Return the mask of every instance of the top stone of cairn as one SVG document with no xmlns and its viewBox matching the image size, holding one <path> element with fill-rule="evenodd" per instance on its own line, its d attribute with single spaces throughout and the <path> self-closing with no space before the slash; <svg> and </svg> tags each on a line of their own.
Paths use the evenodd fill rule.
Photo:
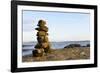
<svg viewBox="0 0 100 73">
<path fill-rule="evenodd" d="M 42 20 L 39 20 L 38 25 L 40 27 L 42 27 L 46 25 L 46 21 Z"/>
</svg>

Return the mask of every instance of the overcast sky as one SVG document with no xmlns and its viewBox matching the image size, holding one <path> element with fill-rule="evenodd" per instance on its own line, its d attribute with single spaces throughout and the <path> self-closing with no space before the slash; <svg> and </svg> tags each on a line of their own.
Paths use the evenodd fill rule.
<svg viewBox="0 0 100 73">
<path fill-rule="evenodd" d="M 82 13 L 75 13 L 69 12 L 71 13 L 67 12 L 69 13 L 65 12 L 67 13 L 61 12 L 51 12 L 35 11 L 25 11 L 25 10 L 22 12 L 23 16 L 23 24 L 22 22 L 23 26 L 23 42 L 37 41 L 36 38 L 36 33 L 37 31 L 35 29 L 37 26 L 39 20 L 42 19 L 46 21 L 47 23 L 47 25 L 49 29 L 49 36 L 48 36 L 50 41 L 75 41 L 86 40 L 90 40 L 90 14 Z"/>
</svg>

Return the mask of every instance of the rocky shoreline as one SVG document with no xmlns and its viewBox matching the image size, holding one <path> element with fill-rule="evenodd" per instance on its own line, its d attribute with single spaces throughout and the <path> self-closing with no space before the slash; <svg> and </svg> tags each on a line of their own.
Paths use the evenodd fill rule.
<svg viewBox="0 0 100 73">
<path fill-rule="evenodd" d="M 48 53 L 41 57 L 33 57 L 32 53 L 31 55 L 27 55 L 22 57 L 22 62 L 33 62 L 46 61 L 55 61 L 68 60 L 76 60 L 85 59 L 89 59 L 90 57 L 90 47 L 68 47 L 66 48 L 67 47 L 60 49 L 52 49 L 50 53 Z"/>
</svg>

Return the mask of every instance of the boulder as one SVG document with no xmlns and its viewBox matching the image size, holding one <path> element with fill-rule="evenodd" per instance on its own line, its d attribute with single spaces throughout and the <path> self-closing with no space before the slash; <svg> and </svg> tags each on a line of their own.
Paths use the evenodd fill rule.
<svg viewBox="0 0 100 73">
<path fill-rule="evenodd" d="M 65 48 L 72 48 L 77 47 L 81 47 L 81 45 L 79 44 L 70 44 L 64 47 Z"/>
<path fill-rule="evenodd" d="M 36 49 L 32 51 L 34 57 L 40 57 L 44 55 L 44 49 L 43 48 L 39 49 L 41 48 L 37 49 Z"/>
<path fill-rule="evenodd" d="M 87 44 L 87 47 L 90 47 L 90 44 Z"/>
<path fill-rule="evenodd" d="M 48 32 L 48 28 L 45 26 L 41 26 L 43 27 L 34 28 L 39 31 L 43 31 Z"/>
<path fill-rule="evenodd" d="M 44 31 L 38 31 L 37 34 L 37 36 L 44 36 L 48 35 L 48 33 Z"/>
</svg>

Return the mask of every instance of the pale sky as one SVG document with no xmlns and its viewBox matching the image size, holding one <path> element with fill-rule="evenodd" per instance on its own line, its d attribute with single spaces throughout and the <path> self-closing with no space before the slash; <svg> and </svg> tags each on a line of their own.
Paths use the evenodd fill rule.
<svg viewBox="0 0 100 73">
<path fill-rule="evenodd" d="M 50 41 L 75 41 L 86 40 L 90 40 L 90 14 L 82 13 L 75 13 L 67 12 L 69 13 L 65 12 L 67 13 L 63 12 L 52 12 L 36 11 L 29 11 L 25 10 L 21 13 L 23 13 L 23 42 L 37 41 L 36 39 L 36 35 L 37 31 L 35 29 L 37 26 L 39 20 L 42 19 L 46 21 L 47 23 L 47 25 L 49 29 L 49 36 L 48 36 Z"/>
</svg>

